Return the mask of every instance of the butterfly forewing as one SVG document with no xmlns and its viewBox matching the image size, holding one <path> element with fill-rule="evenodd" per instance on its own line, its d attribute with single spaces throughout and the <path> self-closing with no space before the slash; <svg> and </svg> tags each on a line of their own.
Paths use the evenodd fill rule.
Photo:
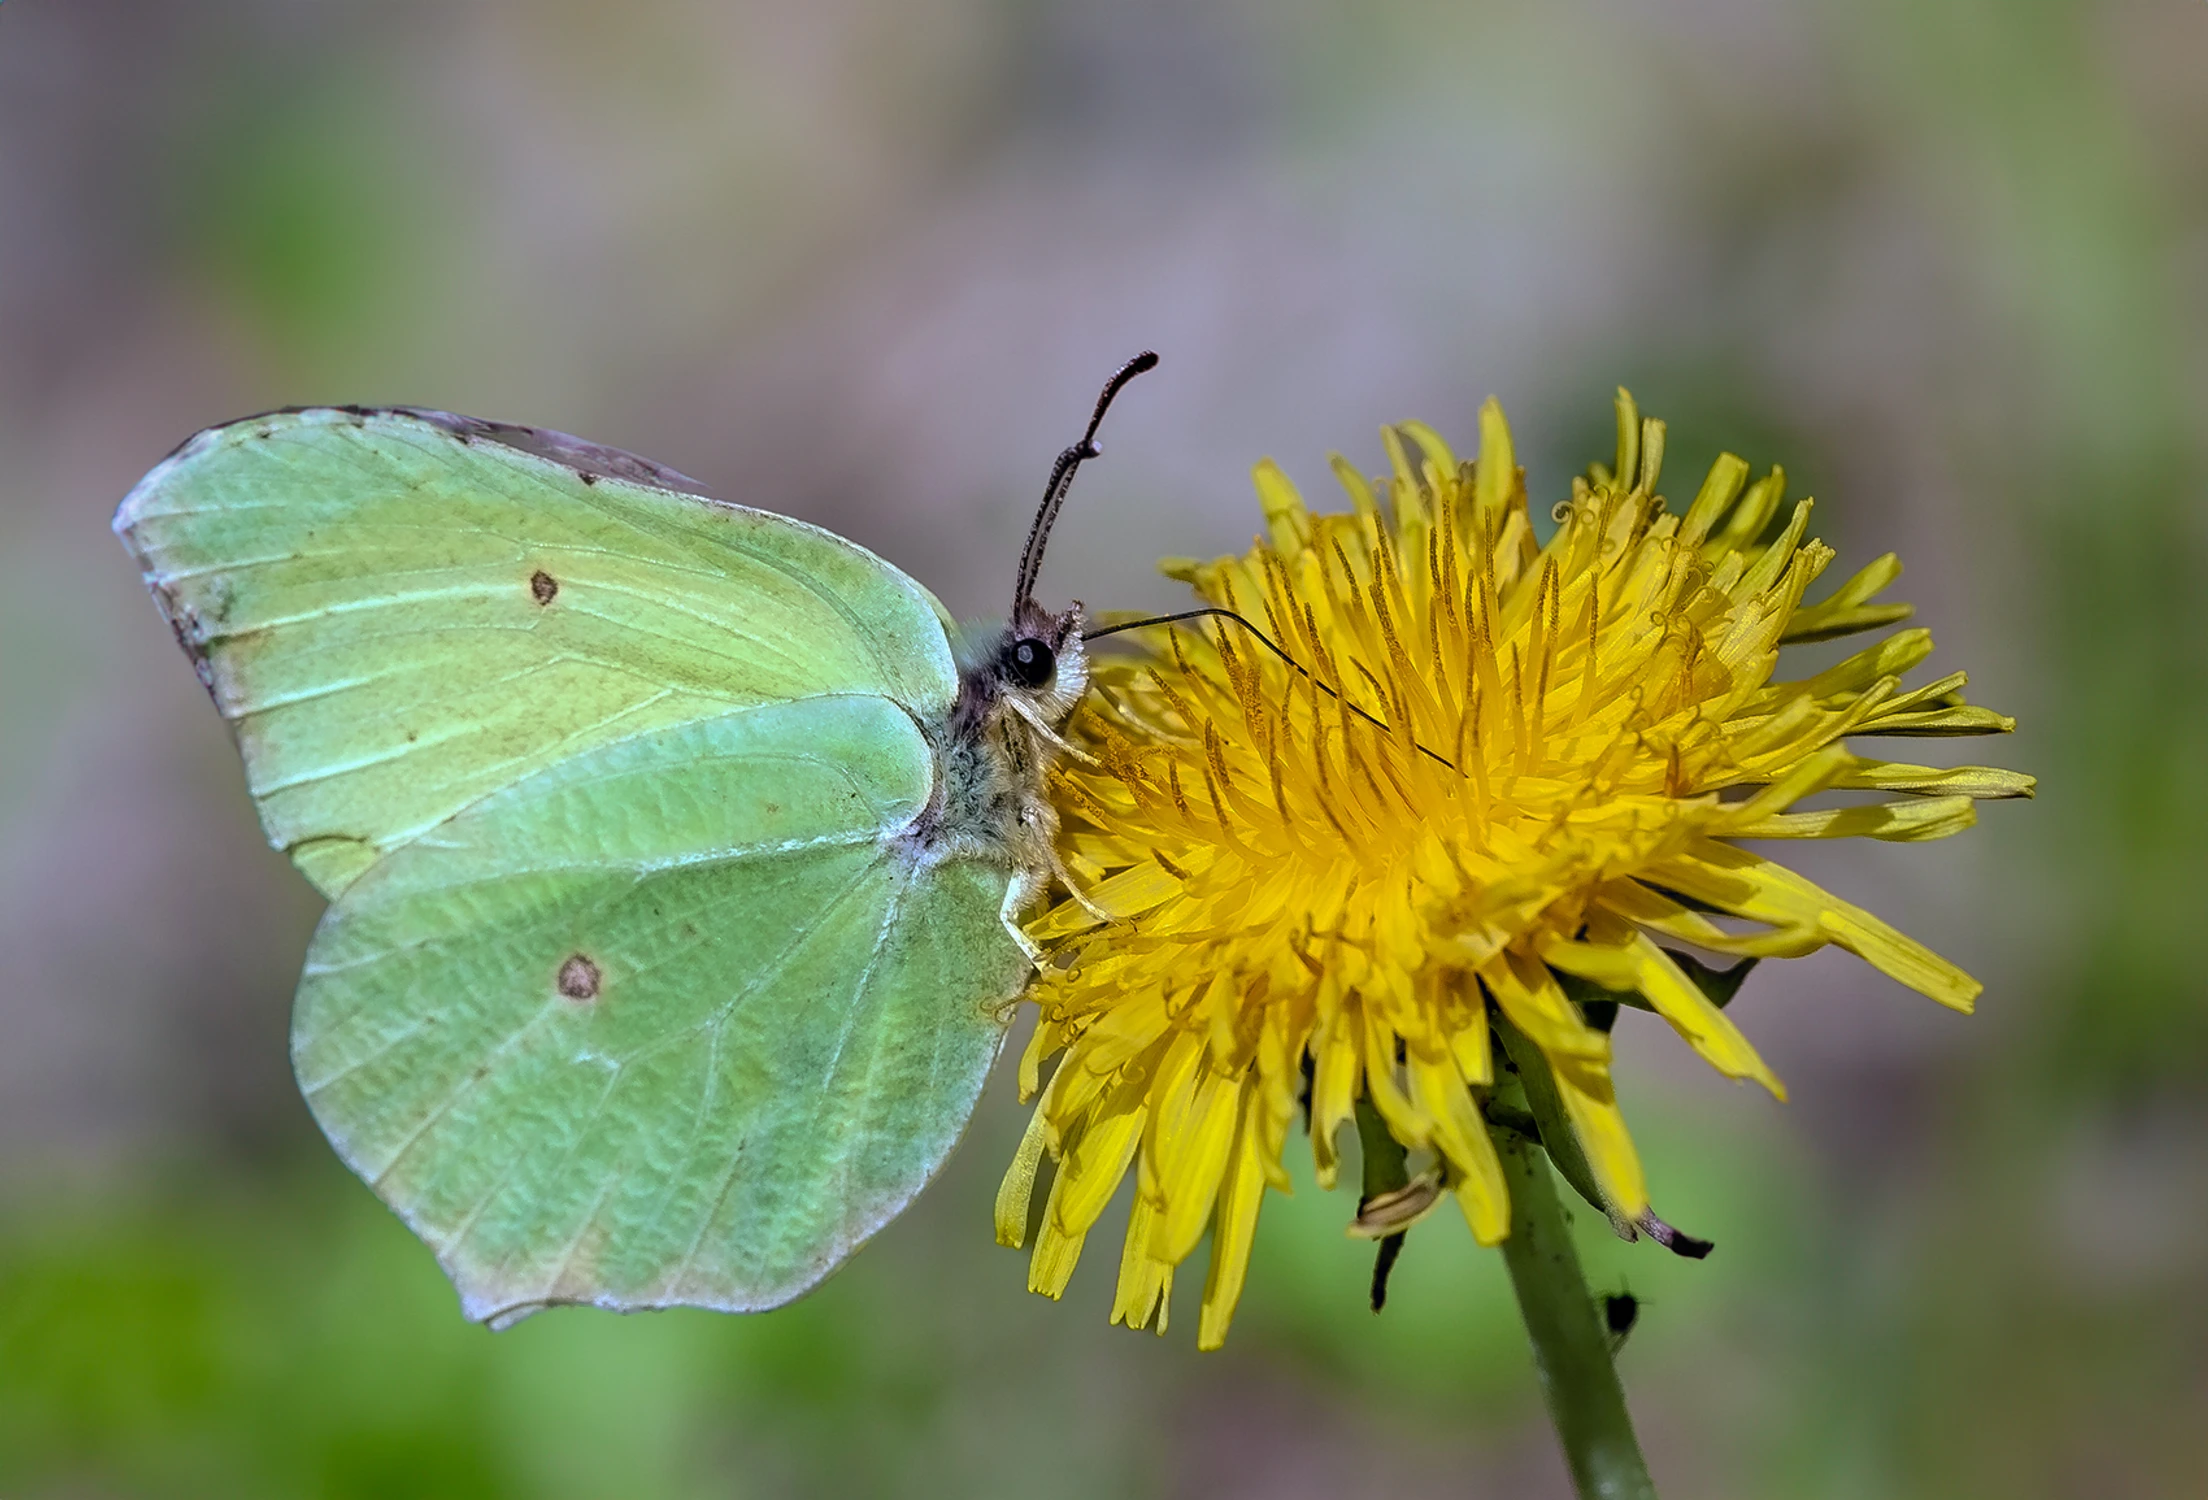
<svg viewBox="0 0 2208 1500">
<path fill-rule="evenodd" d="M 200 434 L 148 475 L 125 501 L 115 522 L 238 739 L 266 831 L 327 894 L 336 894 L 381 856 L 481 798 L 565 758 L 627 736 L 756 704 L 833 692 L 881 693 L 929 720 L 947 710 L 957 684 L 940 607 L 912 580 L 856 545 L 789 519 L 640 482 L 677 477 L 634 458 L 561 437 L 427 413 L 323 408 L 246 420 Z"/>
</svg>

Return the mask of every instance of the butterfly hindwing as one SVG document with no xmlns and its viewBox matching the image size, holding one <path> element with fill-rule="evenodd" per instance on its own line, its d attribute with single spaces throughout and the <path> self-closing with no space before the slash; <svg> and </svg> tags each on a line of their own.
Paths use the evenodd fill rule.
<svg viewBox="0 0 2208 1500">
<path fill-rule="evenodd" d="M 266 832 L 328 896 L 337 894 L 383 856 L 481 798 L 566 758 L 630 735 L 717 716 L 750 705 L 832 692 L 876 692 L 927 718 L 947 709 L 957 685 L 941 608 L 916 582 L 861 548 L 802 522 L 681 492 L 688 480 L 644 460 L 556 434 L 428 412 L 317 408 L 250 419 L 200 433 L 147 475 L 120 507 L 115 523 L 238 740 Z"/>
<path fill-rule="evenodd" d="M 390 855 L 339 897 L 317 933 L 297 1003 L 293 1061 L 313 1111 L 340 1152 L 438 1253 L 474 1318 L 508 1317 L 553 1302 L 747 1309 L 779 1305 L 814 1284 L 907 1203 L 940 1166 L 968 1118 L 1027 968 L 999 917 L 1007 876 L 980 863 L 920 861 L 894 837 L 931 788 L 928 747 L 908 713 L 878 695 L 837 695 L 773 704 L 640 734 L 570 759 L 492 795 Z"/>
</svg>

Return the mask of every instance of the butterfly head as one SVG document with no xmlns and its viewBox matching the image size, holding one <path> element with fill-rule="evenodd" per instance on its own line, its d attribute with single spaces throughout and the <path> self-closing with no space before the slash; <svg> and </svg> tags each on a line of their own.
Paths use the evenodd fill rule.
<svg viewBox="0 0 2208 1500">
<path fill-rule="evenodd" d="M 1088 669 L 1082 633 L 1083 607 L 1077 600 L 1064 612 L 1054 613 L 1026 598 L 1006 626 L 989 663 L 999 693 L 1022 704 L 1036 718 L 1056 729 L 1079 702 L 1088 682 Z"/>
</svg>

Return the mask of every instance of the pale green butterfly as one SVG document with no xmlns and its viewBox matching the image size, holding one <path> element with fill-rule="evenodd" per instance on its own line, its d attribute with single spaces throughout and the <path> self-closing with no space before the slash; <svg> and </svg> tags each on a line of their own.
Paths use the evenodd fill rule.
<svg viewBox="0 0 2208 1500">
<path fill-rule="evenodd" d="M 299 1086 L 335 1149 L 439 1256 L 470 1318 L 503 1324 L 549 1304 L 767 1309 L 802 1295 L 906 1207 L 940 1167 L 965 1127 L 1036 957 L 1015 920 L 1058 870 L 1044 776 L 1087 679 L 1080 605 L 1047 613 L 1031 594 L 1054 517 L 1116 391 L 1156 360 L 1145 352 L 1107 383 L 1083 440 L 1060 456 L 1027 542 L 1007 625 L 965 634 L 915 580 L 863 548 L 800 521 L 712 499 L 669 468 L 560 434 L 417 409 L 307 408 L 203 430 L 147 474 L 113 522 L 237 740 L 265 832 L 332 902 L 313 937 L 295 1002 L 291 1053 Z"/>
</svg>

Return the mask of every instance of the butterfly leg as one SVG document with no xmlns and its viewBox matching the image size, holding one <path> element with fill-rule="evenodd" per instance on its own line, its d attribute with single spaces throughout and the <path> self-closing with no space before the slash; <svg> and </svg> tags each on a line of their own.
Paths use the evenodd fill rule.
<svg viewBox="0 0 2208 1500">
<path fill-rule="evenodd" d="M 1052 873 L 1057 880 L 1086 912 L 1100 923 L 1109 923 L 1114 920 L 1113 916 L 1101 907 L 1076 883 L 1053 847 L 1051 851 Z"/>
<path fill-rule="evenodd" d="M 1019 714 L 1039 737 L 1054 750 L 1092 768 L 1100 768 L 1101 764 L 1092 756 L 1060 735 L 1045 719 L 1026 703 L 1015 697 L 1005 699 L 1007 706 Z"/>
<path fill-rule="evenodd" d="M 1025 933 L 1018 920 L 1019 913 L 1028 903 L 1034 893 L 1034 885 L 1025 872 L 1015 873 L 1008 885 L 1000 913 L 1000 918 L 1007 931 L 1035 968 L 1039 970 L 1044 966 L 1044 954 L 1040 947 Z"/>
</svg>

